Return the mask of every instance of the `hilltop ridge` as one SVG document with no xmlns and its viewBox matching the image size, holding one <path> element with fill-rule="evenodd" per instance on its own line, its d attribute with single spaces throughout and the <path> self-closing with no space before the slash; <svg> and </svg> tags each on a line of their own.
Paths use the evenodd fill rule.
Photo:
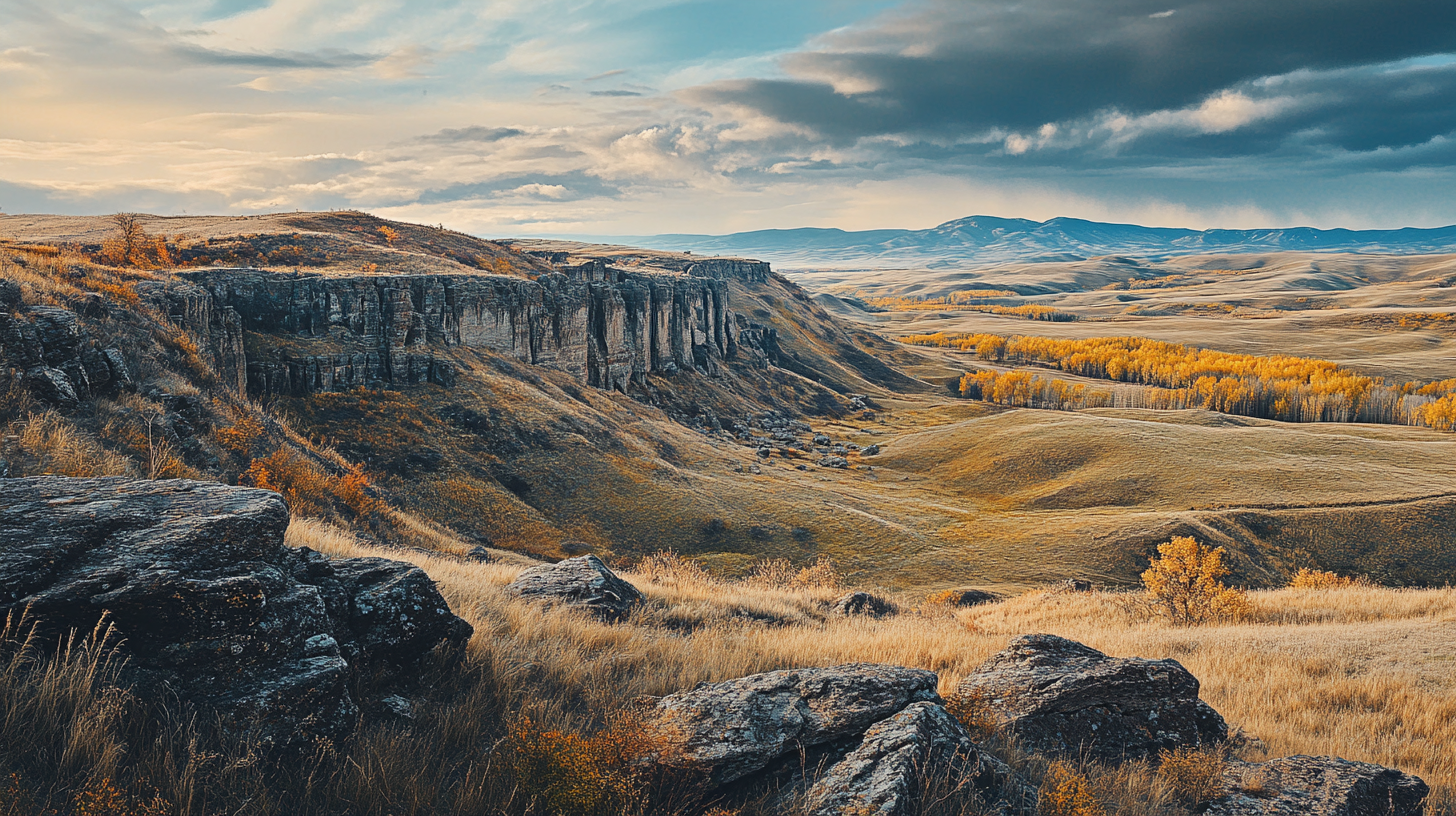
<svg viewBox="0 0 1456 816">
<path fill-rule="evenodd" d="M 1015 261 L 1074 261 L 1115 254 L 1166 257 L 1212 253 L 1299 251 L 1414 254 L 1456 252 L 1456 226 L 1378 230 L 1320 229 L 1305 227 L 1252 229 L 1191 229 L 1152 227 L 1060 217 L 1041 222 L 1026 219 L 973 215 L 921 230 L 893 229 L 851 231 L 829 228 L 770 229 L 720 235 L 670 234 L 619 237 L 606 240 L 656 249 L 711 254 L 747 253 L 782 266 L 824 268 L 862 267 L 867 268 L 921 266 L 932 268 Z"/>
</svg>

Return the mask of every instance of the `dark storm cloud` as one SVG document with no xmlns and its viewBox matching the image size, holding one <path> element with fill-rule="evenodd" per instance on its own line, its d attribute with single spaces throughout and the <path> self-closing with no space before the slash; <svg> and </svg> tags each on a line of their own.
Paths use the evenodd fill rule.
<svg viewBox="0 0 1456 816">
<path fill-rule="evenodd" d="M 524 135 L 524 131 L 513 128 L 491 128 L 480 126 L 471 126 L 463 128 L 444 129 L 434 134 L 419 137 L 418 141 L 427 143 L 442 144 L 468 143 L 472 142 L 491 143 Z"/>
<path fill-rule="evenodd" d="M 867 136 L 891 134 L 954 135 L 999 128 L 1016 131 L 1086 117 L 1107 109 L 1133 114 L 1188 107 L 1221 90 L 1260 78 L 1305 70 L 1321 71 L 1393 62 L 1417 56 L 1456 52 L 1456 3 L 1445 0 L 1205 0 L 1172 4 L 1167 0 L 1035 0 L 976 2 L 935 0 L 898 16 L 881 17 L 875 24 L 829 37 L 819 49 L 792 54 L 783 63 L 790 79 L 746 79 L 719 83 L 687 91 L 687 98 L 702 105 L 748 109 L 841 143 Z"/>
</svg>

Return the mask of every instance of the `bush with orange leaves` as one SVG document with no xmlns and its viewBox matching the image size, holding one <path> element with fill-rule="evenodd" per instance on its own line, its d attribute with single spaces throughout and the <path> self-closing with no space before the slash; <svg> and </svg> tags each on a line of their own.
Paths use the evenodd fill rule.
<svg viewBox="0 0 1456 816">
<path fill-rule="evenodd" d="M 1141 576 L 1149 596 L 1160 610 L 1178 625 L 1194 625 L 1245 618 L 1252 610 L 1245 592 L 1225 586 L 1221 579 L 1230 573 L 1223 563 L 1224 549 L 1206 547 L 1191 537 L 1175 537 L 1158 547 L 1159 557 L 1153 559 L 1149 568 Z"/>
<path fill-rule="evenodd" d="M 355 465 L 334 476 L 318 464 L 285 444 L 265 457 L 254 459 L 239 479 L 242 483 L 283 494 L 292 513 L 307 516 L 328 516 L 335 510 L 346 509 L 358 518 L 367 520 L 383 512 L 388 505 L 373 493 L 373 486 L 360 468 Z"/>
<path fill-rule="evenodd" d="M 1095 794 L 1088 778 L 1069 763 L 1058 761 L 1050 764 L 1043 779 L 1039 794 L 1037 812 L 1043 816 L 1106 816 L 1107 809 Z"/>
<path fill-rule="evenodd" d="M 619 714 L 609 719 L 605 728 L 591 735 L 542 728 L 529 718 L 523 718 L 512 725 L 500 749 L 503 758 L 520 791 L 542 812 L 564 816 L 613 816 L 637 811 L 644 801 L 651 781 L 647 770 L 651 765 L 641 760 L 660 752 L 660 747 L 638 718 L 630 714 Z"/>
</svg>

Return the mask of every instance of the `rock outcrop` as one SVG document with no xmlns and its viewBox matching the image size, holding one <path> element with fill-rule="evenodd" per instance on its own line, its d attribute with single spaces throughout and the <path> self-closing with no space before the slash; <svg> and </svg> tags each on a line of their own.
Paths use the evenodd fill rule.
<svg viewBox="0 0 1456 816">
<path fill-rule="evenodd" d="M 28 614 L 49 632 L 88 631 L 104 616 L 115 628 L 142 691 L 170 688 L 185 700 L 216 709 L 272 746 L 282 747 L 346 735 L 355 725 L 359 709 L 349 690 L 349 681 L 364 667 L 374 676 L 406 677 L 437 646 L 459 646 L 471 635 L 471 625 L 453 615 L 431 580 L 413 565 L 379 559 L 336 560 L 283 544 L 289 513 L 281 497 L 269 491 L 184 480 L 150 481 L 43 477 L 0 480 L 0 613 Z"/>
<path fill-rule="evenodd" d="M 19 288 L 13 281 L 0 281 L 4 286 L 0 288 L 0 368 L 8 369 L 26 384 L 33 395 L 41 401 L 64 410 L 73 408 L 81 402 L 96 396 L 108 396 L 132 386 L 131 375 L 121 351 L 115 347 L 106 347 L 86 330 L 76 312 L 52 306 L 23 306 Z"/>
<path fill-rule="evenodd" d="M 807 793 L 805 811 L 812 816 L 905 816 L 915 812 L 920 800 L 922 778 L 927 775 L 939 775 L 953 784 L 979 767 L 979 752 L 963 726 L 940 705 L 930 702 L 916 702 L 869 728 L 858 745 L 823 775 Z"/>
<path fill-rule="evenodd" d="M 1208 805 L 1204 812 L 1210 816 L 1421 816 L 1430 789 L 1420 778 L 1383 766 L 1328 757 L 1291 756 L 1260 763 L 1231 762 L 1225 773 L 1225 793 Z"/>
<path fill-rule="evenodd" d="M 643 596 L 634 586 L 620 578 L 595 555 L 586 555 L 564 560 L 554 565 L 544 565 L 525 570 L 506 588 L 506 592 L 521 598 L 552 601 L 584 608 L 603 620 L 618 621 L 625 619 L 637 605 L 643 601 Z"/>
<path fill-rule="evenodd" d="M 787 755 L 860 736 L 872 725 L 894 715 L 916 702 L 939 703 L 934 672 L 877 664 L 848 664 L 834 667 L 776 671 L 713 684 L 701 684 L 695 688 L 657 699 L 646 699 L 648 727 L 664 745 L 661 762 L 671 767 L 697 772 L 716 785 L 732 782 L 768 767 Z"/>
<path fill-rule="evenodd" d="M 1199 699 L 1199 681 L 1174 659 L 1114 658 L 1074 641 L 1050 635 L 1031 635 L 1014 638 L 1005 650 L 991 657 L 963 680 L 956 693 L 980 698 L 1029 750 L 1053 756 L 1083 757 L 1112 762 L 1158 754 L 1159 750 L 1221 742 L 1227 738 L 1227 726 L 1217 712 Z"/>
<path fill-rule="evenodd" d="M 145 297 L 163 305 L 176 322 L 212 342 L 214 363 L 231 367 L 223 379 L 243 381 L 252 394 L 303 394 L 360 387 L 386 387 L 425 383 L 450 384 L 456 370 L 443 352 L 452 348 L 482 348 L 530 363 L 562 370 L 593 386 L 621 390 L 649 374 L 693 370 L 716 376 L 725 360 L 738 358 L 743 331 L 752 346 L 745 358 L 771 363 L 778 356 L 772 333 L 731 313 L 727 280 L 735 275 L 766 279 L 766 265 L 699 263 L 680 275 L 627 272 L 593 261 L 536 279 L 497 275 L 328 276 L 233 269 L 178 273 L 191 286 L 154 284 L 141 288 Z M 245 354 L 239 354 L 232 329 L 236 324 L 250 339 Z"/>
<path fill-rule="evenodd" d="M 898 608 L 891 602 L 866 592 L 858 591 L 852 591 L 838 598 L 833 605 L 833 611 L 837 614 L 846 616 L 859 615 L 866 615 L 874 617 L 880 617 L 897 614 Z"/>
</svg>

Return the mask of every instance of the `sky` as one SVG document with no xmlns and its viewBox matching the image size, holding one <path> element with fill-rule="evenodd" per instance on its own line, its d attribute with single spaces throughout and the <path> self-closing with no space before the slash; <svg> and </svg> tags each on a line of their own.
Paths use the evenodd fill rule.
<svg viewBox="0 0 1456 816">
<path fill-rule="evenodd" d="M 1059 216 L 1176 227 L 1426 227 L 1456 224 L 1456 3 L 1451 0 L 465 0 L 0 0 L 0 208 L 2 212 L 216 214 L 348 208 L 485 235 L 636 235 L 800 227 L 921 228 L 973 214 L 1044 219 Z"/>
</svg>

